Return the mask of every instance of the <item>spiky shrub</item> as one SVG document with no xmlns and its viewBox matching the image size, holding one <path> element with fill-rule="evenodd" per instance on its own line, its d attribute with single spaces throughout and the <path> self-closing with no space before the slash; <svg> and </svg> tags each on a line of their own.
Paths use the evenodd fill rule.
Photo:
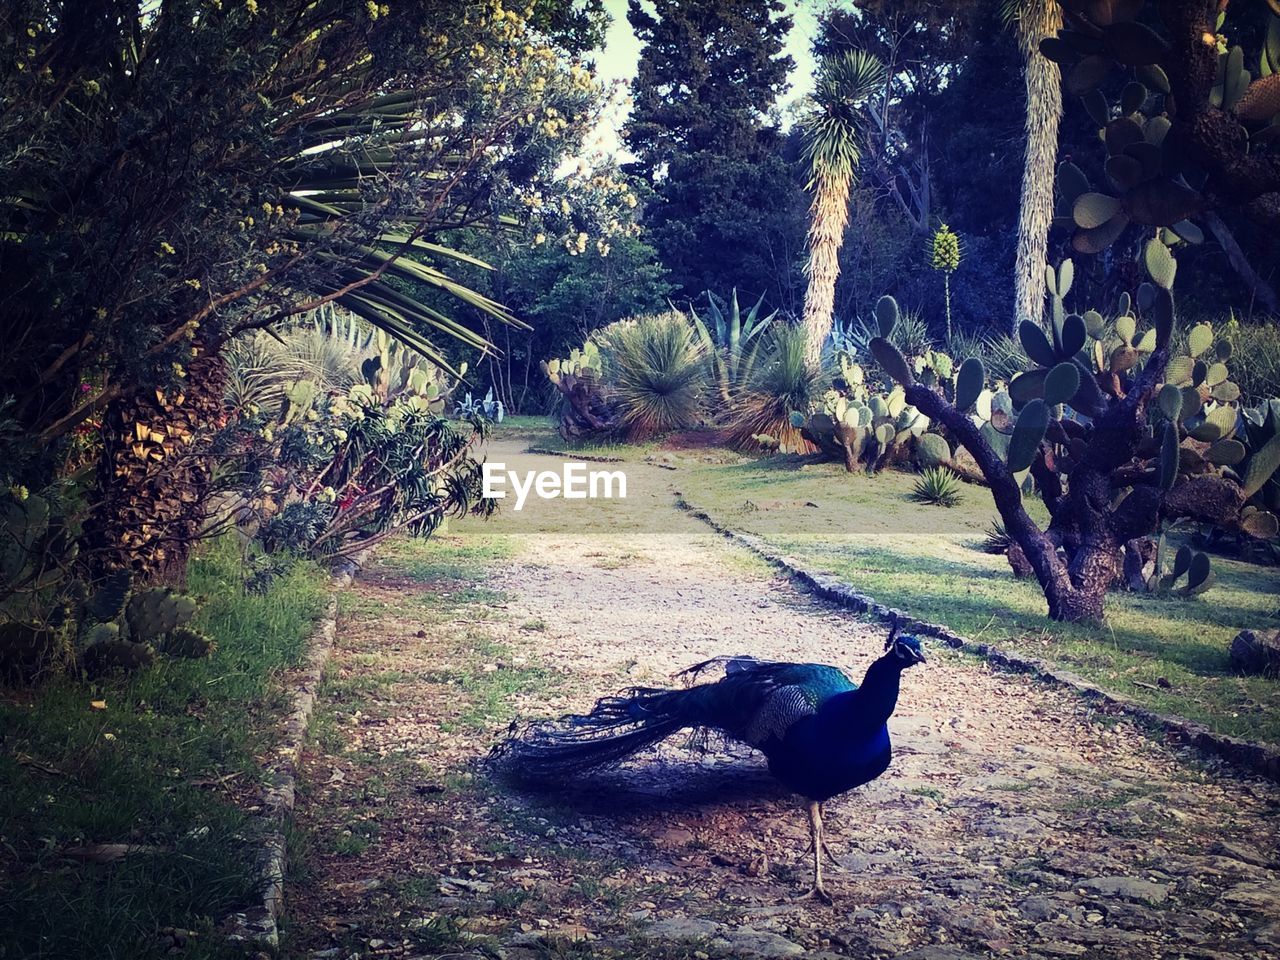
<svg viewBox="0 0 1280 960">
<path fill-rule="evenodd" d="M 1052 618 L 1066 620 L 1101 620 L 1105 592 L 1121 580 L 1120 558 L 1166 522 L 1182 518 L 1274 535 L 1278 523 L 1262 499 L 1280 464 L 1280 403 L 1244 417 L 1257 434 L 1241 434 L 1240 390 L 1229 378 L 1230 345 L 1215 342 L 1211 327 L 1200 323 L 1187 334 L 1187 353 L 1170 358 L 1173 336 L 1175 259 L 1163 243 L 1153 238 L 1142 252 L 1152 282 L 1141 285 L 1135 302 L 1122 293 L 1116 320 L 1109 325 L 1097 311 L 1067 315 L 1063 303 L 1075 272 L 1070 260 L 1045 273 L 1051 308 L 1050 329 L 1025 321 L 1019 331 L 1024 350 L 1036 366 L 1011 380 L 1007 393 L 988 391 L 983 361 L 969 357 L 957 372 L 953 396 L 948 396 L 937 378 L 924 378 L 884 335 L 869 345 L 881 366 L 903 386 L 907 400 L 940 424 L 969 451 L 989 484 L 1005 528 L 1043 588 Z M 1031 477 L 1052 520 L 1044 530 L 1028 516 L 1022 501 L 1023 480 Z M 1140 317 L 1151 327 L 1139 334 Z"/>
<path fill-rule="evenodd" d="M 619 322 L 600 332 L 598 339 L 620 412 L 619 425 L 629 441 L 641 441 L 667 431 L 695 426 L 701 418 L 703 397 L 708 383 L 705 350 L 688 319 L 677 310 Z"/>
<path fill-rule="evenodd" d="M 996 555 L 1005 555 L 1014 542 L 1007 532 L 1002 522 L 994 519 L 990 524 L 980 544 L 980 549 L 985 553 Z"/>
<path fill-rule="evenodd" d="M 944 467 L 930 467 L 923 472 L 917 480 L 908 496 L 911 501 L 950 508 L 957 505 L 961 500 L 960 488 L 962 483 L 954 473 Z"/>
<path fill-rule="evenodd" d="M 727 439 L 733 446 L 749 449 L 759 447 L 756 436 L 767 436 L 777 441 L 777 449 L 784 453 L 811 452 L 814 448 L 802 437 L 800 428 L 793 423 L 792 414 L 805 412 L 820 399 L 830 382 L 825 370 L 811 366 L 807 361 L 807 338 L 804 326 L 775 327 L 769 354 L 735 404 L 727 430 Z"/>
<path fill-rule="evenodd" d="M 967 353 L 953 352 L 954 357 L 969 357 L 976 356 L 982 359 L 990 377 L 996 380 L 1009 381 L 1019 374 L 1034 366 L 1018 339 L 1004 334 L 990 334 L 983 338 L 980 346 L 976 351 Z"/>
<path fill-rule="evenodd" d="M 764 334 L 777 314 L 776 310 L 762 317 L 763 295 L 744 313 L 739 305 L 737 289 L 733 288 L 728 302 L 709 289 L 705 293 L 707 303 L 706 320 L 690 306 L 689 315 L 709 360 L 715 390 L 724 409 L 728 409 L 742 386 L 750 381 L 756 362 L 767 339 Z"/>
</svg>

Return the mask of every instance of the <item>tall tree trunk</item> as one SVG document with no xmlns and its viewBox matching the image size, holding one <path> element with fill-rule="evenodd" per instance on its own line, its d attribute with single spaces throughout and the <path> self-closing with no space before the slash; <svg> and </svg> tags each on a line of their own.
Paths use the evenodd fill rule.
<svg viewBox="0 0 1280 960">
<path fill-rule="evenodd" d="M 817 178 L 808 234 L 809 260 L 806 269 L 808 283 L 804 306 L 803 323 L 806 331 L 805 360 L 812 369 L 819 365 L 823 344 L 831 332 L 834 315 L 835 288 L 839 273 L 839 254 L 849 217 L 850 177 L 821 176 Z"/>
<path fill-rule="evenodd" d="M 1229 262 L 1249 291 L 1252 298 L 1268 313 L 1274 314 L 1280 310 L 1280 303 L 1274 290 L 1267 281 L 1260 276 L 1253 267 L 1228 226 L 1216 212 L 1210 210 L 1202 217 L 1221 246 Z"/>
<path fill-rule="evenodd" d="M 1061 74 L 1057 64 L 1039 54 L 1040 40 L 1058 33 L 1063 21 L 1058 0 L 1023 0 L 1020 15 L 1016 25 L 1019 45 L 1024 61 L 1026 100 L 1026 144 L 1015 271 L 1015 301 L 1012 327 L 1014 332 L 1022 319 L 1042 320 L 1048 232 L 1053 217 L 1055 177 L 1059 128 L 1062 112 Z"/>
<path fill-rule="evenodd" d="M 127 568 L 141 581 L 184 586 L 188 557 L 202 527 L 214 463 L 210 448 L 212 437 L 225 423 L 224 399 L 227 365 L 219 355 L 201 356 L 189 363 L 181 390 L 141 392 L 108 406 L 102 427 L 103 451 L 95 499 L 96 507 L 85 526 L 88 566 L 95 573 Z"/>
</svg>

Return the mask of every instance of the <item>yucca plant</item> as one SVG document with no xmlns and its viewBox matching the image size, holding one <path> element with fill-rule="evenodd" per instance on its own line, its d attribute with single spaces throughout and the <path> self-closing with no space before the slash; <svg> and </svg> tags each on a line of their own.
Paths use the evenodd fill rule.
<svg viewBox="0 0 1280 960">
<path fill-rule="evenodd" d="M 692 427 L 699 422 L 707 380 L 704 348 L 684 315 L 676 310 L 664 313 L 647 315 L 615 324 L 600 333 L 600 341 L 620 411 L 620 425 L 630 441 L 641 441 L 667 431 Z"/>
<path fill-rule="evenodd" d="M 791 412 L 806 412 L 823 394 L 829 385 L 829 377 L 823 369 L 815 369 L 807 361 L 807 334 L 804 325 L 777 327 L 771 340 L 769 356 L 733 405 L 727 437 L 732 446 L 751 448 L 761 446 L 760 436 L 770 438 L 781 452 L 810 452 L 814 449 L 801 435 L 800 429 L 791 423 Z"/>
<path fill-rule="evenodd" d="M 911 501 L 950 508 L 961 502 L 960 485 L 961 481 L 953 472 L 944 467 L 933 467 L 925 470 L 917 480 L 909 496 Z"/>
<path fill-rule="evenodd" d="M 816 368 L 833 322 L 835 287 L 839 272 L 839 254 L 848 222 L 850 193 L 861 160 L 862 132 L 865 122 L 862 112 L 865 102 L 883 87 L 885 75 L 881 62 L 866 51 L 853 51 L 822 59 L 815 76 L 815 88 L 800 122 L 804 146 L 804 159 L 810 170 L 809 187 L 814 193 L 808 237 L 808 284 L 804 305 L 803 324 L 809 335 L 805 361 Z"/>
</svg>

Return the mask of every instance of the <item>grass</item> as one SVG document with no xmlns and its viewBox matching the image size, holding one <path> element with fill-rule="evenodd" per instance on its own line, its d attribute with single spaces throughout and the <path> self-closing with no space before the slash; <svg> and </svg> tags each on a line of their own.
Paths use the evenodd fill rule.
<svg viewBox="0 0 1280 960">
<path fill-rule="evenodd" d="M 5 748 L 0 754 L 0 887 L 0 929 L 5 929 L 3 955 L 55 958 L 143 958 L 165 955 L 156 935 L 164 926 L 195 930 L 198 935 L 186 958 L 221 956 L 228 950 L 211 936 L 212 923 L 253 900 L 255 852 L 244 836 L 253 828 L 234 799 L 257 781 L 259 756 L 268 744 L 270 720 L 285 702 L 277 678 L 281 670 L 298 661 L 324 598 L 324 578 L 310 565 L 297 564 L 263 595 L 246 595 L 241 588 L 241 565 L 232 541 L 213 543 L 191 566 L 189 590 L 208 598 L 195 623 L 218 641 L 218 651 L 207 661 L 163 661 L 142 674 L 85 684 L 62 679 L 34 691 L 0 691 L 0 724 Z M 82 864 L 65 856 L 66 849 L 95 843 L 131 843 L 156 849 L 108 864 Z"/>
<path fill-rule="evenodd" d="M 1217 585 L 1201 598 L 1187 599 L 1118 592 L 1107 598 L 1108 623 L 1102 628 L 1049 621 L 1037 583 L 1012 579 L 1005 557 L 981 553 L 979 547 L 996 512 L 985 489 L 969 486 L 961 503 L 947 511 L 924 510 L 909 501 L 914 476 L 888 471 L 876 477 L 849 475 L 835 464 L 802 464 L 795 458 L 775 458 L 738 465 L 694 467 L 681 478 L 686 498 L 733 528 L 757 535 L 814 569 L 839 576 L 880 601 L 966 635 L 1062 664 L 1103 686 L 1156 709 L 1198 720 L 1218 732 L 1280 743 L 1280 698 L 1275 680 L 1233 675 L 1228 660 L 1229 641 L 1240 629 L 1276 627 L 1280 571 L 1214 556 Z M 766 494 L 770 498 L 816 502 L 817 510 L 770 512 L 746 508 L 746 501 Z M 1043 508 L 1032 502 L 1030 511 L 1043 522 Z"/>
</svg>

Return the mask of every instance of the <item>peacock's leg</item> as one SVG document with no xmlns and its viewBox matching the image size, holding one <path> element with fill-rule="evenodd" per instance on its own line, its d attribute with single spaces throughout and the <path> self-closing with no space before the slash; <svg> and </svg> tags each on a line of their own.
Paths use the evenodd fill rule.
<svg viewBox="0 0 1280 960">
<path fill-rule="evenodd" d="M 827 859 L 829 866 L 839 871 L 843 872 L 845 869 L 836 858 L 825 838 L 825 831 L 823 818 L 825 815 L 825 805 L 819 802 L 818 811 L 821 839 L 820 847 L 823 854 Z M 807 852 L 812 853 L 814 849 L 813 845 L 814 841 L 811 831 L 811 840 Z"/>
<path fill-rule="evenodd" d="M 799 900 L 816 899 L 828 904 L 833 902 L 823 883 L 822 870 L 822 861 L 825 844 L 823 837 L 823 829 L 821 805 L 815 801 L 809 801 L 807 805 L 811 834 L 811 847 L 813 854 L 814 881 L 812 888 Z"/>
<path fill-rule="evenodd" d="M 827 857 L 830 866 L 834 867 L 838 871 L 845 872 L 845 868 L 839 863 L 825 839 L 825 829 L 820 831 L 822 838 L 821 847 L 823 854 Z M 824 805 L 819 804 L 819 817 L 820 827 L 822 824 L 822 818 L 825 813 Z"/>
</svg>

